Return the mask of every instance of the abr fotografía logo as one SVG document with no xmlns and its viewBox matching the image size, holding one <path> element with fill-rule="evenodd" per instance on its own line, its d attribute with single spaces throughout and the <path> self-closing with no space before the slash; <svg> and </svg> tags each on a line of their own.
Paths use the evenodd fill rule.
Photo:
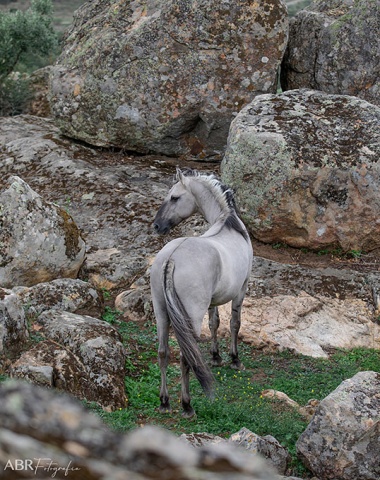
<svg viewBox="0 0 380 480">
<path fill-rule="evenodd" d="M 42 472 L 49 475 L 52 479 L 58 475 L 61 479 L 62 476 L 69 477 L 70 473 L 81 470 L 80 468 L 74 466 L 72 461 L 70 461 L 65 465 L 59 465 L 59 463 L 50 458 L 44 458 L 22 459 L 12 458 L 14 459 L 8 459 L 3 469 L 4 471 L 8 472 L 12 471 L 19 472 L 30 472 L 36 475 Z"/>
</svg>

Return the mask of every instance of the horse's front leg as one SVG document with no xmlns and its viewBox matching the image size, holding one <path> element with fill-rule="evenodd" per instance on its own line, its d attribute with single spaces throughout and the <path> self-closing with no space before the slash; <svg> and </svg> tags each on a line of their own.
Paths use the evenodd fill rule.
<svg viewBox="0 0 380 480">
<path fill-rule="evenodd" d="M 190 369 L 188 365 L 181 352 L 180 356 L 181 376 L 181 399 L 183 411 L 182 416 L 185 418 L 192 418 L 195 414 L 195 412 L 191 405 L 190 393 L 189 384 L 189 379 Z"/>
<path fill-rule="evenodd" d="M 159 410 L 162 413 L 166 413 L 171 411 L 168 392 L 167 383 L 167 369 L 169 361 L 169 355 L 170 353 L 168 341 L 169 337 L 169 321 L 163 321 L 161 322 L 157 321 L 157 330 L 159 342 L 158 353 L 158 361 L 161 373 L 160 401 L 160 405 Z"/>
<path fill-rule="evenodd" d="M 211 362 L 213 366 L 220 366 L 222 363 L 222 359 L 219 353 L 219 347 L 217 339 L 217 333 L 219 326 L 220 322 L 219 315 L 217 307 L 211 307 L 208 309 L 209 323 L 209 327 L 211 334 L 211 347 L 210 351 L 212 358 Z"/>
<path fill-rule="evenodd" d="M 238 345 L 237 347 L 238 339 L 238 334 L 240 329 L 241 323 L 241 313 L 242 305 L 245 294 L 246 289 L 244 288 L 243 292 L 237 297 L 232 301 L 232 308 L 230 325 L 231 337 L 230 355 L 231 357 L 231 368 L 239 370 L 244 370 L 244 366 L 241 362 L 238 355 Z"/>
</svg>

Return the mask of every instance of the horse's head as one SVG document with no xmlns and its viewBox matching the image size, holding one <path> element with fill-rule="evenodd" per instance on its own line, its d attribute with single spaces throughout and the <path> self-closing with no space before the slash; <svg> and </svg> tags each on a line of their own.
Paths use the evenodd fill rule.
<svg viewBox="0 0 380 480">
<path fill-rule="evenodd" d="M 170 190 L 163 203 L 156 214 L 153 225 L 156 232 L 162 234 L 168 233 L 170 229 L 174 227 L 197 211 L 197 205 L 194 197 L 189 188 L 190 178 L 185 176 L 178 168 L 177 170 L 176 183 Z"/>
</svg>

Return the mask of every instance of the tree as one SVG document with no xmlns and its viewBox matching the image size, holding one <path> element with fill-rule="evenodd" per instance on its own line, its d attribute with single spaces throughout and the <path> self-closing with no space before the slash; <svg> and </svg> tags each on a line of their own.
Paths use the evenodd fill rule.
<svg viewBox="0 0 380 480">
<path fill-rule="evenodd" d="M 2 83 L 15 68 L 19 61 L 26 55 L 30 53 L 42 55 L 48 55 L 57 46 L 57 37 L 52 26 L 52 5 L 51 0 L 32 0 L 30 9 L 24 11 L 18 10 L 7 12 L 0 12 L 0 83 Z"/>
</svg>

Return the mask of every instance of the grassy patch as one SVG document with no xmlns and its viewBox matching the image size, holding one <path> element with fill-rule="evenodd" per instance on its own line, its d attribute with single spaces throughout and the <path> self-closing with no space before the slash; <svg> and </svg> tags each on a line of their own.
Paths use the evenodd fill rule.
<svg viewBox="0 0 380 480">
<path fill-rule="evenodd" d="M 148 322 L 143 325 L 133 322 L 122 322 L 115 318 L 111 321 L 119 329 L 128 352 L 127 363 L 126 390 L 128 397 L 128 408 L 109 413 L 93 407 L 98 414 L 112 427 L 120 431 L 126 431 L 145 424 L 157 424 L 176 433 L 206 432 L 226 437 L 245 427 L 259 435 L 272 435 L 288 449 L 294 460 L 294 474 L 305 475 L 303 467 L 296 461 L 295 450 L 295 443 L 308 424 L 295 410 L 280 403 L 263 397 L 261 392 L 266 389 L 280 390 L 303 406 L 312 398 L 321 400 L 334 390 L 342 381 L 353 376 L 358 372 L 368 370 L 380 371 L 380 353 L 374 350 L 358 349 L 349 352 L 337 351 L 328 359 L 315 359 L 287 352 L 272 354 L 264 353 L 244 344 L 240 344 L 240 354 L 246 370 L 237 372 L 228 367 L 228 346 L 225 340 L 220 341 L 223 360 L 227 365 L 213 369 L 215 380 L 215 398 L 212 402 L 204 396 L 197 381 L 191 376 L 192 403 L 197 414 L 196 419 L 188 420 L 182 418 L 180 404 L 180 383 L 179 350 L 175 340 L 171 339 L 171 363 L 168 369 L 169 392 L 171 399 L 172 413 L 164 415 L 157 412 L 159 401 L 160 373 L 156 358 L 157 341 L 155 324 Z M 204 355 L 208 359 L 209 342 L 200 344 Z"/>
<path fill-rule="evenodd" d="M 120 317 L 121 312 L 108 306 L 105 306 L 103 316 L 102 314 L 102 319 L 108 323 L 112 325 L 113 324 L 121 324 L 118 321 L 119 315 Z"/>
</svg>

